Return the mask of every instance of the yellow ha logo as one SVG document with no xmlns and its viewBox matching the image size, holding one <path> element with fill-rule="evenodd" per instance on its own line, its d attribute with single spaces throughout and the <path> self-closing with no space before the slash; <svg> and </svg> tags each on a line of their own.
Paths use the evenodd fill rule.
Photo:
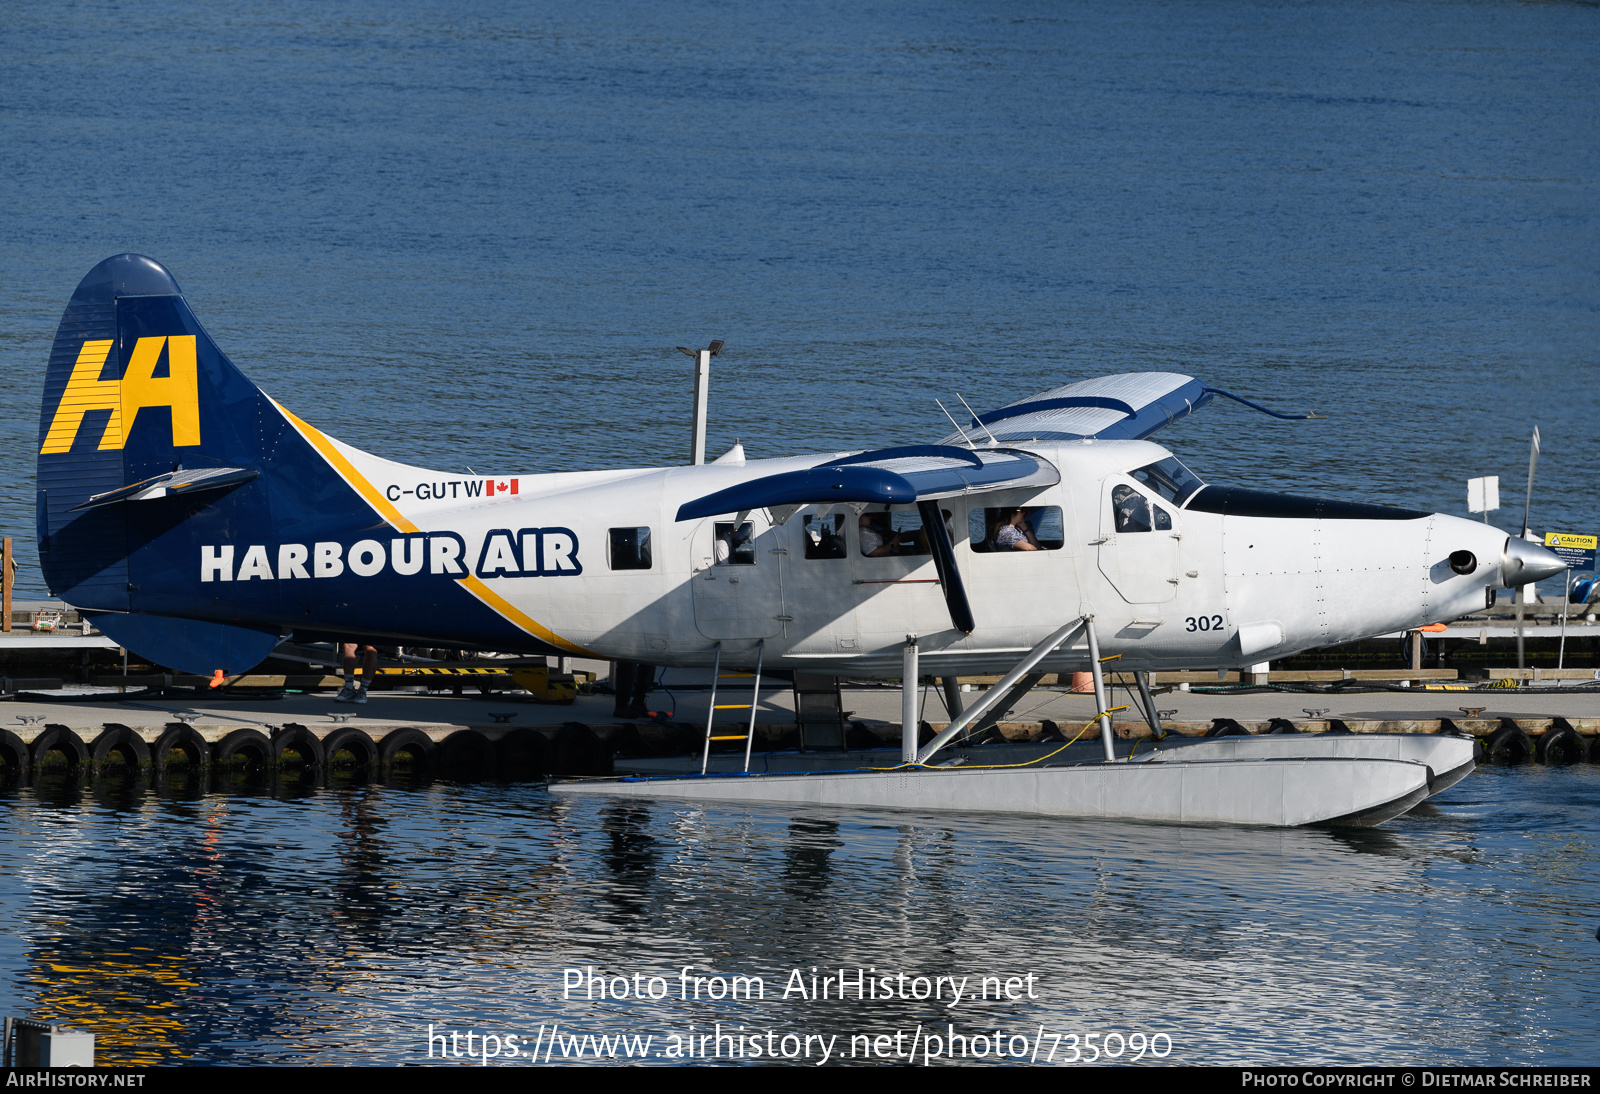
<svg viewBox="0 0 1600 1094">
<path fill-rule="evenodd" d="M 170 407 L 173 446 L 200 445 L 195 335 L 142 337 L 137 340 L 122 380 L 99 380 L 99 376 L 114 343 L 110 339 L 84 342 L 39 454 L 69 453 L 86 412 L 109 409 L 110 415 L 97 448 L 101 451 L 122 449 L 140 410 L 150 407 Z M 168 376 L 153 375 L 166 348 Z"/>
</svg>

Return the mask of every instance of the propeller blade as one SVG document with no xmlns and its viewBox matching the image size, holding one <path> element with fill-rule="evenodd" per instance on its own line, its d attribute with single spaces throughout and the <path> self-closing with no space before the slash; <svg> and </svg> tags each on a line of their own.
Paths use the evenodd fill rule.
<svg viewBox="0 0 1600 1094">
<path fill-rule="evenodd" d="M 1535 425 L 1532 432 L 1522 537 L 1527 540 L 1530 526 L 1531 497 L 1541 442 L 1539 428 Z M 1517 607 L 1516 624 L 1518 659 L 1519 671 L 1525 667 L 1524 617 L 1527 585 L 1518 587 L 1515 599 Z"/>
<path fill-rule="evenodd" d="M 1541 443 L 1539 428 L 1535 425 L 1532 434 L 1526 495 L 1524 520 L 1522 530 L 1523 538 L 1526 538 L 1530 527 L 1531 495 Z"/>
</svg>

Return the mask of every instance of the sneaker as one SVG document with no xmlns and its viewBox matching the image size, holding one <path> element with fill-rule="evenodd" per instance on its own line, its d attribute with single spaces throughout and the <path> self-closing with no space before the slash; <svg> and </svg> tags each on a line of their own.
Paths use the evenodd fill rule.
<svg viewBox="0 0 1600 1094">
<path fill-rule="evenodd" d="M 351 701 L 357 704 L 365 704 L 368 700 L 367 688 L 363 686 L 356 688 L 352 697 Z"/>
<path fill-rule="evenodd" d="M 339 702 L 349 702 L 356 701 L 358 688 L 352 683 L 346 683 L 338 694 L 334 697 L 334 701 Z"/>
</svg>

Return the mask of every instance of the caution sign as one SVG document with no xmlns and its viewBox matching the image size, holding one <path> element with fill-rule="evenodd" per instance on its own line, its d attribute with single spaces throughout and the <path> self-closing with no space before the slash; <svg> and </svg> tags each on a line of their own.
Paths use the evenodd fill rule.
<svg viewBox="0 0 1600 1094">
<path fill-rule="evenodd" d="M 1544 546 L 1566 562 L 1572 571 L 1594 571 L 1596 567 L 1596 550 L 1600 543 L 1600 536 L 1557 532 L 1547 532 L 1544 538 Z"/>
</svg>

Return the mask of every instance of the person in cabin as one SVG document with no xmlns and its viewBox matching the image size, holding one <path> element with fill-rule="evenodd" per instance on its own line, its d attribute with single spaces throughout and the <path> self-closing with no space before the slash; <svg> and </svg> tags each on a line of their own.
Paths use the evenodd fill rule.
<svg viewBox="0 0 1600 1094">
<path fill-rule="evenodd" d="M 889 522 L 889 514 L 885 512 L 879 513 L 863 512 L 858 519 L 858 525 L 861 554 L 868 557 L 880 557 L 896 554 L 899 542 L 899 534 L 891 529 Z"/>
<path fill-rule="evenodd" d="M 992 540 L 997 550 L 1037 551 L 1041 549 L 1034 530 L 1027 518 L 1026 510 L 1018 508 L 1002 511 L 1002 518 L 998 523 Z"/>
</svg>

